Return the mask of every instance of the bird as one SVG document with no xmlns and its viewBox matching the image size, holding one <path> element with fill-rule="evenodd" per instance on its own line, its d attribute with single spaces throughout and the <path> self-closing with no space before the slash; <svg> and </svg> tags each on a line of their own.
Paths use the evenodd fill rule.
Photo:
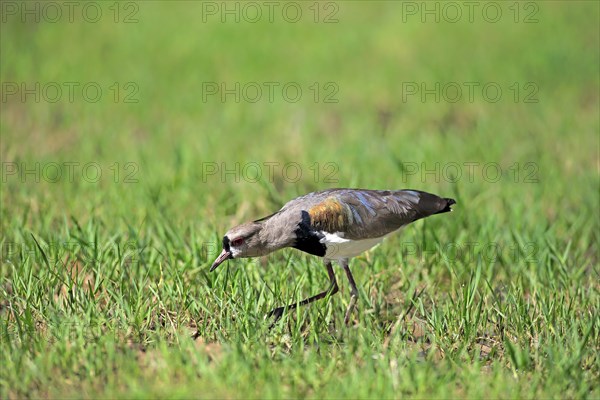
<svg viewBox="0 0 600 400">
<path fill-rule="evenodd" d="M 413 189 L 393 190 L 378 190 L 339 188 L 314 192 L 289 200 L 279 211 L 260 219 L 238 225 L 226 232 L 222 240 L 222 251 L 210 267 L 210 273 L 227 260 L 263 256 L 284 248 L 294 248 L 303 252 L 322 258 L 329 278 L 329 288 L 299 302 L 276 308 L 267 313 L 267 318 L 274 318 L 271 328 L 282 316 L 284 312 L 336 294 L 339 290 L 332 264 L 335 260 L 343 269 L 351 286 L 350 302 L 346 310 L 344 321 L 347 326 L 358 298 L 358 289 L 349 266 L 350 259 L 374 247 L 395 231 L 415 221 L 433 215 L 452 211 L 451 206 L 457 203 L 453 198 L 443 198 L 433 194 Z"/>
</svg>

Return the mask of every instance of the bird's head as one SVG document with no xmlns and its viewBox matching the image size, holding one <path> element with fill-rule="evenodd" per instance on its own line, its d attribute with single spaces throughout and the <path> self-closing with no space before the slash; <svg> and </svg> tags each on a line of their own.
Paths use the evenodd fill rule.
<svg viewBox="0 0 600 400">
<path fill-rule="evenodd" d="M 229 259 L 238 258 L 243 258 L 259 256 L 265 254 L 264 247 L 259 234 L 263 226 L 260 222 L 248 222 L 230 229 L 225 235 L 222 242 L 223 246 L 223 250 L 211 266 L 210 271 L 215 270 L 220 264 Z"/>
</svg>

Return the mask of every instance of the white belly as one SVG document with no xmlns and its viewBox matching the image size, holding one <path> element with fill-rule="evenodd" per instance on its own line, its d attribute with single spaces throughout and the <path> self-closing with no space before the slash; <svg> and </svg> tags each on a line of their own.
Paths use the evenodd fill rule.
<svg viewBox="0 0 600 400">
<path fill-rule="evenodd" d="M 386 236 L 375 238 L 359 240 L 354 240 L 346 239 L 339 233 L 334 233 L 334 234 L 322 232 L 325 236 L 319 241 L 325 244 L 327 248 L 324 258 L 335 260 L 354 257 L 370 249 L 383 241 Z"/>
</svg>

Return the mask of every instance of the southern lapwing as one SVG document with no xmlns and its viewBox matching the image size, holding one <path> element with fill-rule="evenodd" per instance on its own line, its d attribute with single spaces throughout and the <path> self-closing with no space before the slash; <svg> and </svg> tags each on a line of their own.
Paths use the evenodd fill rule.
<svg viewBox="0 0 600 400">
<path fill-rule="evenodd" d="M 343 267 L 351 287 L 351 299 L 345 315 L 345 323 L 347 324 L 357 300 L 358 292 L 353 276 L 348 265 L 349 259 L 358 255 L 377 245 L 389 234 L 410 223 L 434 214 L 449 212 L 455 200 L 416 190 L 396 190 L 330 189 L 305 195 L 294 199 L 285 204 L 278 212 L 258 220 L 242 224 L 229 230 L 222 239 L 223 249 L 209 270 L 214 271 L 224 260 L 262 256 L 283 248 L 291 247 L 323 258 L 330 282 L 330 288 L 300 302 L 276 308 L 269 313 L 268 317 L 274 316 L 274 324 L 279 320 L 286 309 L 294 309 L 338 292 L 338 287 L 332 264 L 333 259 Z"/>
</svg>

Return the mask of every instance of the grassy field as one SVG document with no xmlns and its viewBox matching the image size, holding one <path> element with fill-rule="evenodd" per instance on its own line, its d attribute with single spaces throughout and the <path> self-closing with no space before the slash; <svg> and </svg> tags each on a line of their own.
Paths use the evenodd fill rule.
<svg viewBox="0 0 600 400">
<path fill-rule="evenodd" d="M 462 2 L 326 2 L 322 3 L 124 2 L 49 3 L 2 1 L 0 50 L 1 102 L 1 153 L 0 398 L 191 398 L 600 398 L 600 284 L 599 38 L 600 6 L 598 2 L 474 2 L 471 10 Z M 342 293 L 286 316 L 270 331 L 264 315 L 271 309 L 326 289 L 327 276 L 320 260 L 289 249 L 261 259 L 230 261 L 208 274 L 224 232 L 234 224 L 268 215 L 294 196 L 331 187 L 414 188 L 457 199 L 456 211 L 415 223 L 351 263 L 361 293 L 351 326 L 342 324 L 350 290 L 341 268 L 335 266 Z"/>
</svg>

